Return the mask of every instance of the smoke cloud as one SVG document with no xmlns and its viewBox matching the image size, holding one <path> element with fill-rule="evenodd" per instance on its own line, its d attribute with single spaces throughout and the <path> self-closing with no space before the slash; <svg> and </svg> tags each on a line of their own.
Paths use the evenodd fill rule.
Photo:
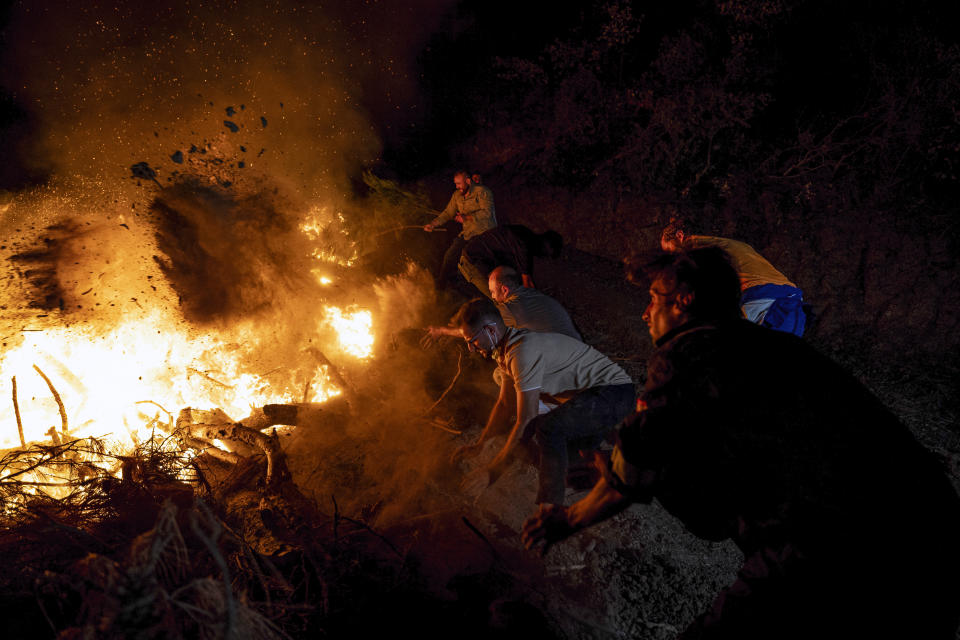
<svg viewBox="0 0 960 640">
<path fill-rule="evenodd" d="M 203 368 L 185 356 L 189 389 L 227 395 L 241 376 L 256 375 L 261 387 L 283 388 L 292 402 L 309 401 L 320 364 L 345 388 L 334 412 L 337 428 L 304 429 L 295 439 L 297 479 L 318 496 L 340 490 L 343 508 L 357 510 L 378 502 L 380 522 L 400 522 L 409 509 L 434 509 L 456 483 L 446 462 L 455 434 L 434 423 L 457 407 L 456 389 L 437 411 L 428 411 L 460 367 L 457 347 L 427 354 L 419 347 L 420 327 L 437 313 L 432 275 L 407 261 L 426 238 L 410 240 L 402 234 L 433 216 L 423 197 L 361 171 L 377 160 L 383 138 L 419 113 L 416 56 L 454 2 L 419 0 L 395 7 L 344 0 L 322 6 L 277 1 L 251 7 L 224 0 L 200 3 L 183 0 L 171 3 L 16 3 L 11 10 L 0 55 L 0 83 L 29 116 L 32 134 L 22 141 L 20 163 L 49 172 L 44 184 L 0 197 L 0 256 L 10 273 L 0 284 L 0 315 L 5 346 L 15 347 L 21 333 L 74 323 L 98 327 L 104 341 L 120 341 L 113 328 L 134 317 L 151 324 L 159 308 L 191 336 L 183 350 L 216 334 L 221 342 L 203 352 Z M 325 305 L 372 310 L 376 357 L 359 360 L 338 351 L 336 335 L 324 323 Z M 242 369 L 208 363 L 240 357 Z M 80 365 L 61 353 L 65 371 Z M 471 371 L 489 386 L 489 371 Z M 365 197 L 353 193 L 363 177 Z M 472 373 L 465 362 L 461 385 Z M 91 376 L 87 386 L 107 386 Z"/>
</svg>

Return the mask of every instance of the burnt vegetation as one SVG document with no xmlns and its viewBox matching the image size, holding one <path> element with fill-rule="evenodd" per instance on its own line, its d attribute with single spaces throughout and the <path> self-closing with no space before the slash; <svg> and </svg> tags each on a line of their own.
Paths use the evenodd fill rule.
<svg viewBox="0 0 960 640">
<path fill-rule="evenodd" d="M 492 56 L 471 67 L 463 62 L 475 40 L 438 37 L 428 61 L 438 70 L 472 78 L 474 103 L 456 102 L 435 110 L 460 124 L 452 163 L 476 167 L 498 196 L 498 216 L 533 226 L 558 229 L 581 249 L 615 259 L 655 246 L 659 230 L 671 215 L 681 214 L 700 232 L 746 240 L 797 280 L 818 319 L 811 334 L 833 345 L 854 343 L 853 334 L 876 334 L 878 341 L 851 345 L 862 351 L 948 353 L 957 362 L 957 315 L 942 310 L 957 308 L 957 217 L 952 213 L 958 195 L 956 103 L 960 97 L 960 54 L 954 34 L 945 28 L 946 3 L 781 1 L 732 0 L 651 6 L 621 1 L 599 2 L 554 20 L 552 36 L 536 29 L 534 15 L 509 22 Z M 503 3 L 478 12 L 478 22 L 502 19 L 511 14 Z"/>
</svg>

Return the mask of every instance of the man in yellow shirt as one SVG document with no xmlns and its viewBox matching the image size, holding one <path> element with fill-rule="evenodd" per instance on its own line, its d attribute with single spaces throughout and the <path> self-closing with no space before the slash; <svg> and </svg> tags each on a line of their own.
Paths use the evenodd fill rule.
<svg viewBox="0 0 960 640">
<path fill-rule="evenodd" d="M 751 246 L 741 241 L 721 237 L 686 234 L 682 220 L 673 218 L 663 230 L 661 236 L 661 249 L 672 253 L 706 247 L 718 247 L 728 254 L 741 282 L 741 309 L 745 318 L 762 326 L 802 336 L 805 328 L 806 318 L 803 308 L 802 291 Z"/>
</svg>

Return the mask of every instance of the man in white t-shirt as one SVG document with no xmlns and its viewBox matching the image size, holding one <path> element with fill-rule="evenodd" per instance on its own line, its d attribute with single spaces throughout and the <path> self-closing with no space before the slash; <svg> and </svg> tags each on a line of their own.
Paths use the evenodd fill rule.
<svg viewBox="0 0 960 640">
<path fill-rule="evenodd" d="M 509 430 L 506 443 L 492 461 L 468 475 L 461 484 L 468 492 L 477 493 L 493 483 L 504 472 L 517 445 L 532 438 L 539 455 L 539 485 L 537 503 L 563 505 L 570 451 L 596 448 L 617 423 L 634 410 L 636 394 L 633 382 L 623 369 L 595 349 L 566 335 L 529 331 L 506 326 L 498 310 L 488 299 L 476 299 L 462 305 L 453 321 L 469 348 L 494 359 L 503 373 L 499 397 L 478 440 L 453 454 L 456 459 L 475 454 L 489 438 Z M 560 405 L 548 413 L 538 415 L 540 400 Z"/>
</svg>

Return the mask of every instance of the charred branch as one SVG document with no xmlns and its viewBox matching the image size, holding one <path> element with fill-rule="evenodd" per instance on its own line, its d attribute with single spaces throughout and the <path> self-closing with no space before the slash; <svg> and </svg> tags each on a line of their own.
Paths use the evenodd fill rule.
<svg viewBox="0 0 960 640">
<path fill-rule="evenodd" d="M 21 445 L 22 448 L 26 448 L 26 444 L 24 434 L 21 417 L 18 404 L 16 376 L 12 376 L 12 399 Z"/>
<path fill-rule="evenodd" d="M 65 437 L 68 432 L 68 420 L 64 405 L 60 396 L 50 379 L 49 379 L 37 365 L 33 365 L 33 367 L 46 383 L 52 394 L 58 406 L 61 419 L 61 432 Z"/>
<path fill-rule="evenodd" d="M 285 455 L 276 436 L 268 436 L 239 422 L 223 422 L 219 418 L 226 415 L 221 412 L 206 412 L 185 407 L 180 413 L 176 423 L 177 431 L 190 437 L 207 441 L 220 440 L 235 440 L 260 450 L 267 457 L 266 484 L 269 485 L 289 480 L 290 474 L 285 462 Z"/>
<path fill-rule="evenodd" d="M 345 379 L 339 369 L 321 350 L 315 347 L 311 347 L 305 350 L 316 359 L 319 363 L 327 366 L 329 373 L 335 384 L 341 388 L 345 394 L 349 392 L 350 395 L 355 395 L 355 389 Z"/>
<path fill-rule="evenodd" d="M 182 440 L 185 445 L 198 450 L 207 455 L 222 462 L 230 464 L 237 464 L 245 458 L 236 453 L 219 448 L 213 443 L 203 439 L 192 437 L 188 435 L 183 435 Z"/>
<path fill-rule="evenodd" d="M 241 420 L 240 424 L 251 429 L 261 430 L 273 426 L 308 426 L 325 419 L 341 420 L 346 418 L 345 414 L 331 407 L 331 403 L 293 403 L 289 404 L 268 404 L 252 411 L 251 415 Z"/>
</svg>

